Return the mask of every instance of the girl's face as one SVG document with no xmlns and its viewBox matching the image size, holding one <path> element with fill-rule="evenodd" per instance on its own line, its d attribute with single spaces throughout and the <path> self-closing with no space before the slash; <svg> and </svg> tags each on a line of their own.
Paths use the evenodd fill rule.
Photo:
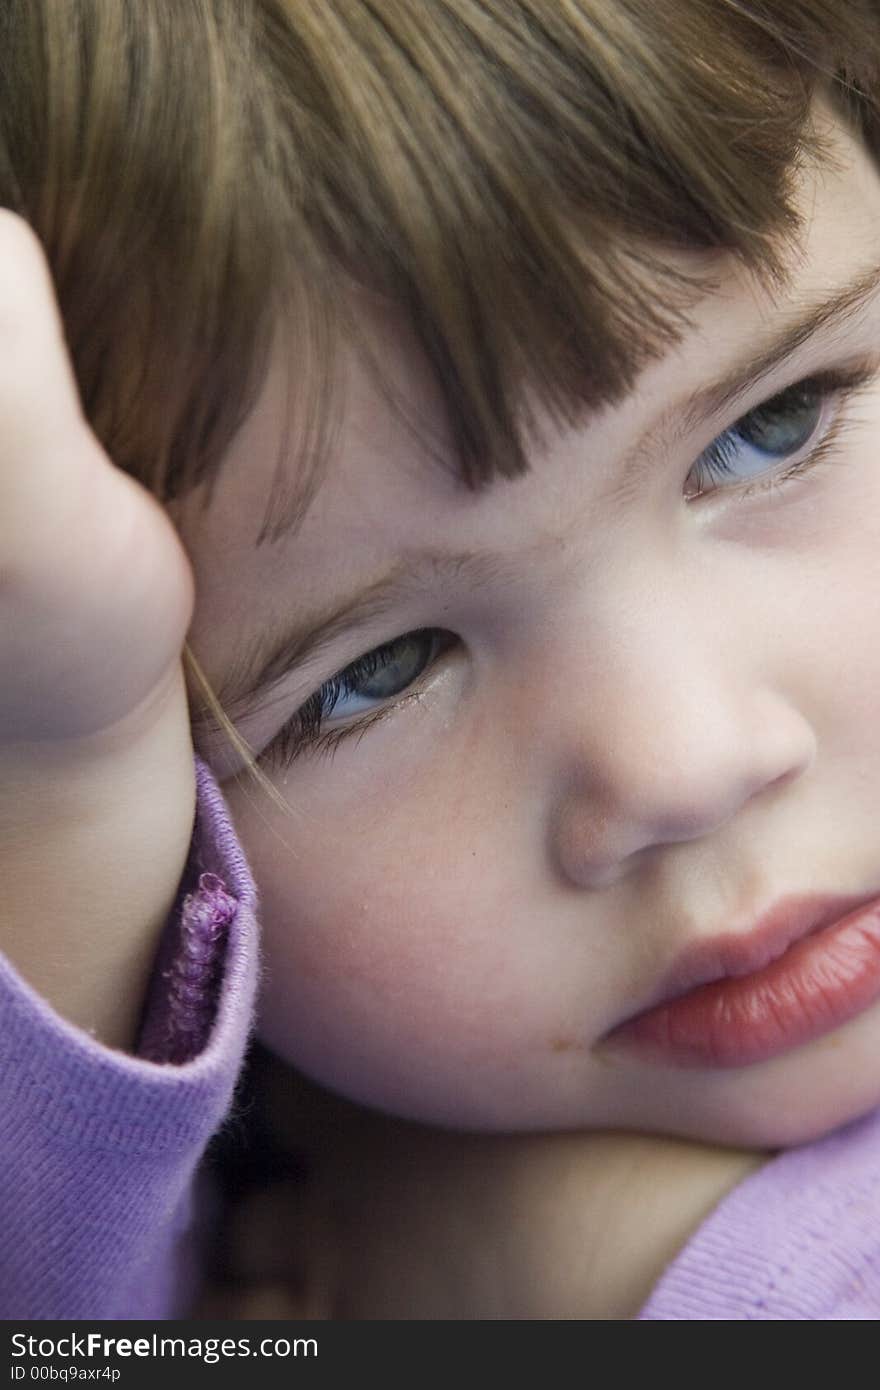
<svg viewBox="0 0 880 1390">
<path fill-rule="evenodd" d="M 860 146 L 835 126 L 839 166 L 802 175 L 809 236 L 776 303 L 727 259 L 707 266 L 717 278 L 679 349 L 645 372 L 624 404 L 548 437 L 526 477 L 473 494 L 430 456 L 352 359 L 344 427 L 327 473 L 298 531 L 256 549 L 286 407 L 280 356 L 257 409 L 236 440 L 207 515 L 187 501 L 175 515 L 195 568 L 198 601 L 190 641 L 210 680 L 220 686 L 243 654 L 292 632 L 290 672 L 253 700 L 237 724 L 294 810 L 285 818 L 247 778 L 237 786 L 223 739 L 199 747 L 219 776 L 260 891 L 266 962 L 259 1028 L 264 1041 L 315 1078 L 357 1100 L 425 1121 L 476 1129 L 631 1127 L 761 1147 L 802 1141 L 880 1103 L 880 1002 L 769 1058 L 693 1064 L 609 1047 L 609 1031 L 662 998 L 683 953 L 726 933 L 745 938 L 770 906 L 790 894 L 880 895 L 880 292 L 865 286 L 880 248 L 880 177 Z M 401 323 L 369 306 L 373 344 L 441 455 L 446 437 L 436 394 Z M 859 281 L 867 295 L 795 342 L 768 369 L 765 354 L 785 331 Z M 734 391 L 710 390 L 721 379 L 739 381 L 760 361 L 761 378 Z M 851 368 L 867 368 L 866 385 L 840 390 Z"/>
</svg>

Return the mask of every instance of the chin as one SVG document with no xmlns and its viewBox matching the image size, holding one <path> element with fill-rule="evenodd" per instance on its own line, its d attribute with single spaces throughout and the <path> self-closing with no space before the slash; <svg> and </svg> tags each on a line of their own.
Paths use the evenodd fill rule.
<svg viewBox="0 0 880 1390">
<path fill-rule="evenodd" d="M 663 1131 L 672 1136 L 730 1147 L 758 1150 L 786 1149 L 814 1142 L 851 1123 L 856 1122 L 880 1107 L 880 1080 L 875 1076 L 872 1085 L 842 1087 L 835 1091 L 810 1094 L 805 1091 L 779 1096 L 763 1103 L 745 1099 L 738 1103 L 731 1097 L 728 1105 L 680 1122 L 673 1121 L 663 1127 Z"/>
</svg>

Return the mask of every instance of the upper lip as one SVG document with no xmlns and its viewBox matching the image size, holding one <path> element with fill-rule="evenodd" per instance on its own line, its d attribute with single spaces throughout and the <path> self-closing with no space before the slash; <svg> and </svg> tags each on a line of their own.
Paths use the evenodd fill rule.
<svg viewBox="0 0 880 1390">
<path fill-rule="evenodd" d="M 789 895 L 779 899 L 741 930 L 730 930 L 691 942 L 675 959 L 671 968 L 661 980 L 650 1003 L 638 1012 L 642 1013 L 669 1003 L 701 986 L 727 978 L 746 976 L 764 969 L 800 940 L 838 922 L 860 907 L 875 900 L 879 896 L 876 890 L 872 893 L 852 895 Z"/>
</svg>

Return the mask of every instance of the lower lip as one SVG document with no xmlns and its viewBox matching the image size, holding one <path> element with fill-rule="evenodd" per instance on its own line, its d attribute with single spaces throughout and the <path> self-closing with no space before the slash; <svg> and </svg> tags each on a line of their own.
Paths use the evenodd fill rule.
<svg viewBox="0 0 880 1390">
<path fill-rule="evenodd" d="M 608 1034 L 606 1041 L 681 1067 L 735 1068 L 765 1061 L 828 1034 L 880 1000 L 880 898 L 822 930 L 801 940 L 765 969 L 751 975 L 712 982 L 637 1017 Z"/>
</svg>

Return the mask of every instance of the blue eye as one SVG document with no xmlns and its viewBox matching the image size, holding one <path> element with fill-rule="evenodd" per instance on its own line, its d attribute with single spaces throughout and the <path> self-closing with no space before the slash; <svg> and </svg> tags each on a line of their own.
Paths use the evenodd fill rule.
<svg viewBox="0 0 880 1390">
<path fill-rule="evenodd" d="M 435 630 L 427 629 L 411 632 L 367 653 L 322 686 L 313 699 L 321 699 L 321 716 L 353 717 L 370 711 L 378 704 L 397 696 L 417 679 L 429 664 L 436 642 Z"/>
<path fill-rule="evenodd" d="M 689 501 L 710 490 L 713 482 L 731 478 L 753 484 L 741 490 L 741 496 L 775 487 L 805 473 L 832 453 L 847 422 L 848 404 L 859 392 L 876 384 L 878 364 L 876 359 L 844 367 L 829 369 L 796 383 L 746 414 L 715 439 L 699 457 L 691 470 L 697 477 L 697 490 L 686 495 Z"/>
<path fill-rule="evenodd" d="M 817 379 L 799 383 L 748 413 L 721 435 L 707 448 L 694 465 L 699 483 L 699 491 L 704 491 L 704 482 L 735 477 L 748 481 L 767 473 L 769 465 L 786 461 L 806 449 L 821 432 L 820 428 L 826 416 L 829 397 L 839 394 L 841 387 Z"/>
<path fill-rule="evenodd" d="M 419 679 L 458 639 L 451 633 L 435 628 L 426 628 L 407 633 L 366 653 L 327 681 L 315 692 L 283 727 L 260 756 L 259 762 L 287 764 L 306 748 L 319 744 L 329 752 L 350 734 L 361 733 L 373 722 L 388 714 L 419 690 Z M 351 721 L 341 727 L 322 732 L 324 723 L 331 715 Z"/>
</svg>

